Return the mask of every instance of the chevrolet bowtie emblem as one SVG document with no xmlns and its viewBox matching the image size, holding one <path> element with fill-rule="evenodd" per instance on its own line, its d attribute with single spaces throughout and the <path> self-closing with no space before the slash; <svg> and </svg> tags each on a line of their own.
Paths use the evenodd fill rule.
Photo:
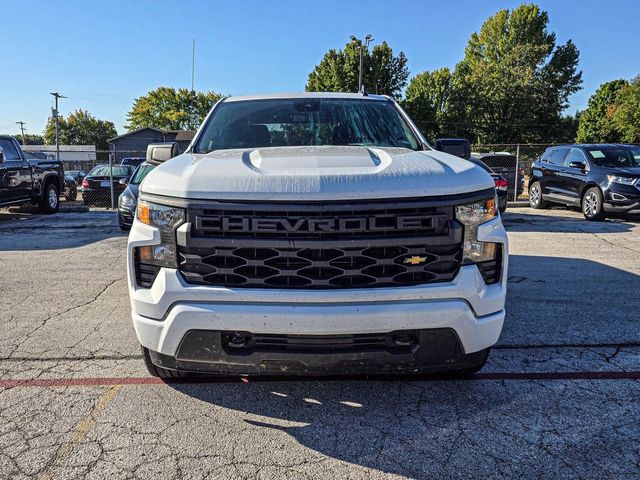
<svg viewBox="0 0 640 480">
<path fill-rule="evenodd" d="M 427 259 L 427 257 L 416 256 L 412 256 L 405 259 L 403 263 L 408 264 L 415 265 L 419 265 L 425 263 Z"/>
</svg>

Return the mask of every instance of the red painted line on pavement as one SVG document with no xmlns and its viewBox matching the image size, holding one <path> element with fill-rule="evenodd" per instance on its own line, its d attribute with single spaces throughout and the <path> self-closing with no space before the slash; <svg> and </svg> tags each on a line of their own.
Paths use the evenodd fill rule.
<svg viewBox="0 0 640 480">
<path fill-rule="evenodd" d="M 0 380 L 0 388 L 31 387 L 63 387 L 86 386 L 136 385 L 185 384 L 207 384 L 248 382 L 247 377 L 208 377 L 184 379 L 162 379 L 154 377 L 94 377 L 96 378 L 12 379 Z M 467 379 L 459 379 L 468 381 L 481 380 L 523 380 L 527 381 L 536 380 L 640 380 L 640 371 L 630 371 L 626 372 L 614 371 L 599 371 L 581 372 L 576 371 L 572 372 L 480 372 Z M 281 381 L 320 380 L 316 377 L 251 377 L 252 381 Z M 357 377 L 352 376 L 347 378 L 343 377 L 331 377 L 330 380 L 368 380 L 367 376 Z M 378 376 L 374 379 L 391 381 L 395 378 Z M 401 380 L 411 380 L 412 376 L 404 376 Z M 434 380 L 446 380 L 446 378 L 434 376 Z M 419 377 L 412 377 L 419 381 L 425 380 Z"/>
<path fill-rule="evenodd" d="M 585 371 L 577 371 L 575 372 L 481 372 L 477 373 L 469 379 L 490 380 L 640 380 L 640 371 Z"/>
</svg>

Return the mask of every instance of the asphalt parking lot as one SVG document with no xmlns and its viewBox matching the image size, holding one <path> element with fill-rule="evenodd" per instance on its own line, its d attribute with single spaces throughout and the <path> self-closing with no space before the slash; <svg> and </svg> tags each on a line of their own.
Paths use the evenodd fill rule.
<svg viewBox="0 0 640 480">
<path fill-rule="evenodd" d="M 243 381 L 236 379 L 214 383 L 166 384 L 147 376 L 129 317 L 124 260 L 125 239 L 112 212 L 66 213 L 48 216 L 0 213 L 0 478 L 295 478 L 607 478 L 640 478 L 640 219 L 615 219 L 600 223 L 585 222 L 579 212 L 559 210 L 538 211 L 511 208 L 504 217 L 512 244 L 507 318 L 502 337 L 483 372 L 472 380 L 323 380 Z"/>
</svg>

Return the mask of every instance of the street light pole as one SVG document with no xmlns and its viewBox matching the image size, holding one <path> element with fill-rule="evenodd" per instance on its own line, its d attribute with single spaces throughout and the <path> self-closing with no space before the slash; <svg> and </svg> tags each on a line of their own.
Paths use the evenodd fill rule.
<svg viewBox="0 0 640 480">
<path fill-rule="evenodd" d="M 56 92 L 52 92 L 51 95 L 55 97 L 55 107 L 53 112 L 53 116 L 55 120 L 56 136 L 56 157 L 59 162 L 60 158 L 59 137 L 59 123 L 58 102 L 59 98 L 68 98 Z"/>
<path fill-rule="evenodd" d="M 359 72 L 358 93 L 364 93 L 363 80 L 363 49 L 367 49 L 372 39 L 371 34 L 366 34 L 364 43 L 359 39 L 352 35 L 350 38 L 353 45 L 357 47 L 359 51 Z"/>
</svg>

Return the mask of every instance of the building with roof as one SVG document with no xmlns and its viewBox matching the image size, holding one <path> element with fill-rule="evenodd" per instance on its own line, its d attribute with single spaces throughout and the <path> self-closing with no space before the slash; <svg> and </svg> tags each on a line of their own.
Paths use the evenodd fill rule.
<svg viewBox="0 0 640 480">
<path fill-rule="evenodd" d="M 146 154 L 147 146 L 152 143 L 175 141 L 178 142 L 181 154 L 186 150 L 195 135 L 195 131 L 181 130 L 163 130 L 152 127 L 145 127 L 140 129 L 117 136 L 108 140 L 109 148 L 109 152 L 114 154 L 114 161 L 118 164 L 123 158 L 132 157 L 144 157 Z"/>
</svg>

